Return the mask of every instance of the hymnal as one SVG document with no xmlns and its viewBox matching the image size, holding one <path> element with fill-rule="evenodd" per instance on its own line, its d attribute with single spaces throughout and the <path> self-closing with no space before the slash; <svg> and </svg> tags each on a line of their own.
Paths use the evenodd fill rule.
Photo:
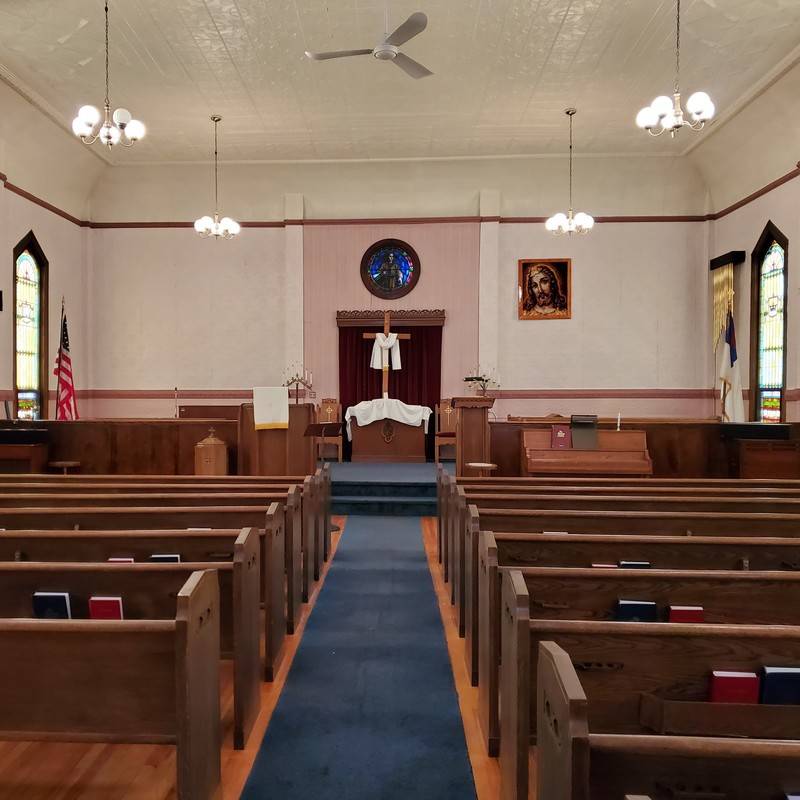
<svg viewBox="0 0 800 800">
<path fill-rule="evenodd" d="M 615 619 L 619 621 L 650 622 L 658 622 L 657 604 L 651 601 L 627 600 L 619 599 L 617 603 Z"/>
<path fill-rule="evenodd" d="M 111 563 L 134 563 L 134 557 L 110 557 L 107 561 Z"/>
<path fill-rule="evenodd" d="M 620 560 L 618 565 L 620 568 L 633 569 L 647 569 L 651 568 L 651 563 L 647 561 Z"/>
<path fill-rule="evenodd" d="M 91 619 L 100 620 L 120 620 L 124 618 L 123 613 L 122 598 L 117 596 L 116 597 L 92 596 L 89 600 L 89 614 Z"/>
<path fill-rule="evenodd" d="M 714 703 L 724 703 L 757 704 L 759 700 L 759 677 L 755 673 L 730 671 L 712 671 L 710 701 Z"/>
<path fill-rule="evenodd" d="M 151 562 L 162 563 L 177 563 L 181 561 L 181 558 L 179 554 L 153 554 L 147 559 Z"/>
<path fill-rule="evenodd" d="M 591 566 L 593 568 L 601 568 L 614 569 L 618 568 L 618 564 L 606 563 L 592 563 Z"/>
<path fill-rule="evenodd" d="M 70 597 L 68 593 L 60 592 L 35 592 L 33 595 L 33 611 L 35 617 L 43 619 L 72 619 Z"/>
<path fill-rule="evenodd" d="M 572 436 L 570 426 L 558 424 L 551 427 L 551 449 L 571 449 L 572 445 Z"/>
<path fill-rule="evenodd" d="M 678 623 L 704 623 L 704 610 L 702 606 L 669 605 L 669 622 Z"/>
<path fill-rule="evenodd" d="M 800 705 L 800 667 L 776 667 L 764 666 L 761 692 L 761 703 L 766 704 L 789 705 Z"/>
</svg>

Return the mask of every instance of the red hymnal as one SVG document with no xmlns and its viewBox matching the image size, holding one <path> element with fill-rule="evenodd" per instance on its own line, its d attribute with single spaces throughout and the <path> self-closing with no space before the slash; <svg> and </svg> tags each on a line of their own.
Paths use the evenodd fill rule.
<svg viewBox="0 0 800 800">
<path fill-rule="evenodd" d="M 94 596 L 89 598 L 89 610 L 90 618 L 96 620 L 119 620 L 123 619 L 122 597 L 108 597 Z"/>
<path fill-rule="evenodd" d="M 702 606 L 693 606 L 671 605 L 669 608 L 669 616 L 668 621 L 675 623 L 704 623 L 704 610 Z"/>
<path fill-rule="evenodd" d="M 558 424 L 552 426 L 551 433 L 551 449 L 570 449 L 572 445 L 571 428 L 567 425 L 562 425 Z"/>
<path fill-rule="evenodd" d="M 757 674 L 748 672 L 712 671 L 710 698 L 711 702 L 722 703 L 759 704 L 759 688 L 760 682 Z"/>
</svg>

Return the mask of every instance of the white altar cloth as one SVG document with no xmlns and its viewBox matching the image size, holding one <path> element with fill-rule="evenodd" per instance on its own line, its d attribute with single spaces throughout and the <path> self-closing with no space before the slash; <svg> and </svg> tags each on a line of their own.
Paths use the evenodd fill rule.
<svg viewBox="0 0 800 800">
<path fill-rule="evenodd" d="M 418 426 L 423 425 L 426 434 L 428 430 L 428 421 L 433 411 L 428 407 L 413 405 L 408 405 L 396 399 L 381 398 L 362 402 L 346 409 L 345 417 L 348 440 L 352 440 L 351 419 L 355 419 L 359 426 L 366 426 L 373 422 L 385 419 L 390 419 L 411 426 Z"/>
</svg>

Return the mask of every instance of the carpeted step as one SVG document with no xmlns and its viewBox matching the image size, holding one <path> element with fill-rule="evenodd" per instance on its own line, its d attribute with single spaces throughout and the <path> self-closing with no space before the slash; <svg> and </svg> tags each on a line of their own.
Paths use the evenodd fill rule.
<svg viewBox="0 0 800 800">
<path fill-rule="evenodd" d="M 339 481 L 333 481 L 331 489 L 332 497 L 353 497 L 357 496 L 427 498 L 436 498 L 436 484 L 429 481 L 403 482 Z"/>
<path fill-rule="evenodd" d="M 367 495 L 333 496 L 331 501 L 333 514 L 342 515 L 349 515 L 353 514 L 374 516 L 375 515 L 400 516 L 435 516 L 437 512 L 436 498 L 407 497 L 389 494 L 381 496 Z"/>
</svg>

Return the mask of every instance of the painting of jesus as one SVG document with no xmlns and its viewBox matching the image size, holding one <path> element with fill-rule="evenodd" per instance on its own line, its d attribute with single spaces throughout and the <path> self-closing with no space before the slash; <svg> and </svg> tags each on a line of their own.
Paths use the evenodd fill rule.
<svg viewBox="0 0 800 800">
<path fill-rule="evenodd" d="M 518 262 L 518 317 L 522 320 L 557 319 L 571 319 L 571 259 L 523 259 Z"/>
</svg>

